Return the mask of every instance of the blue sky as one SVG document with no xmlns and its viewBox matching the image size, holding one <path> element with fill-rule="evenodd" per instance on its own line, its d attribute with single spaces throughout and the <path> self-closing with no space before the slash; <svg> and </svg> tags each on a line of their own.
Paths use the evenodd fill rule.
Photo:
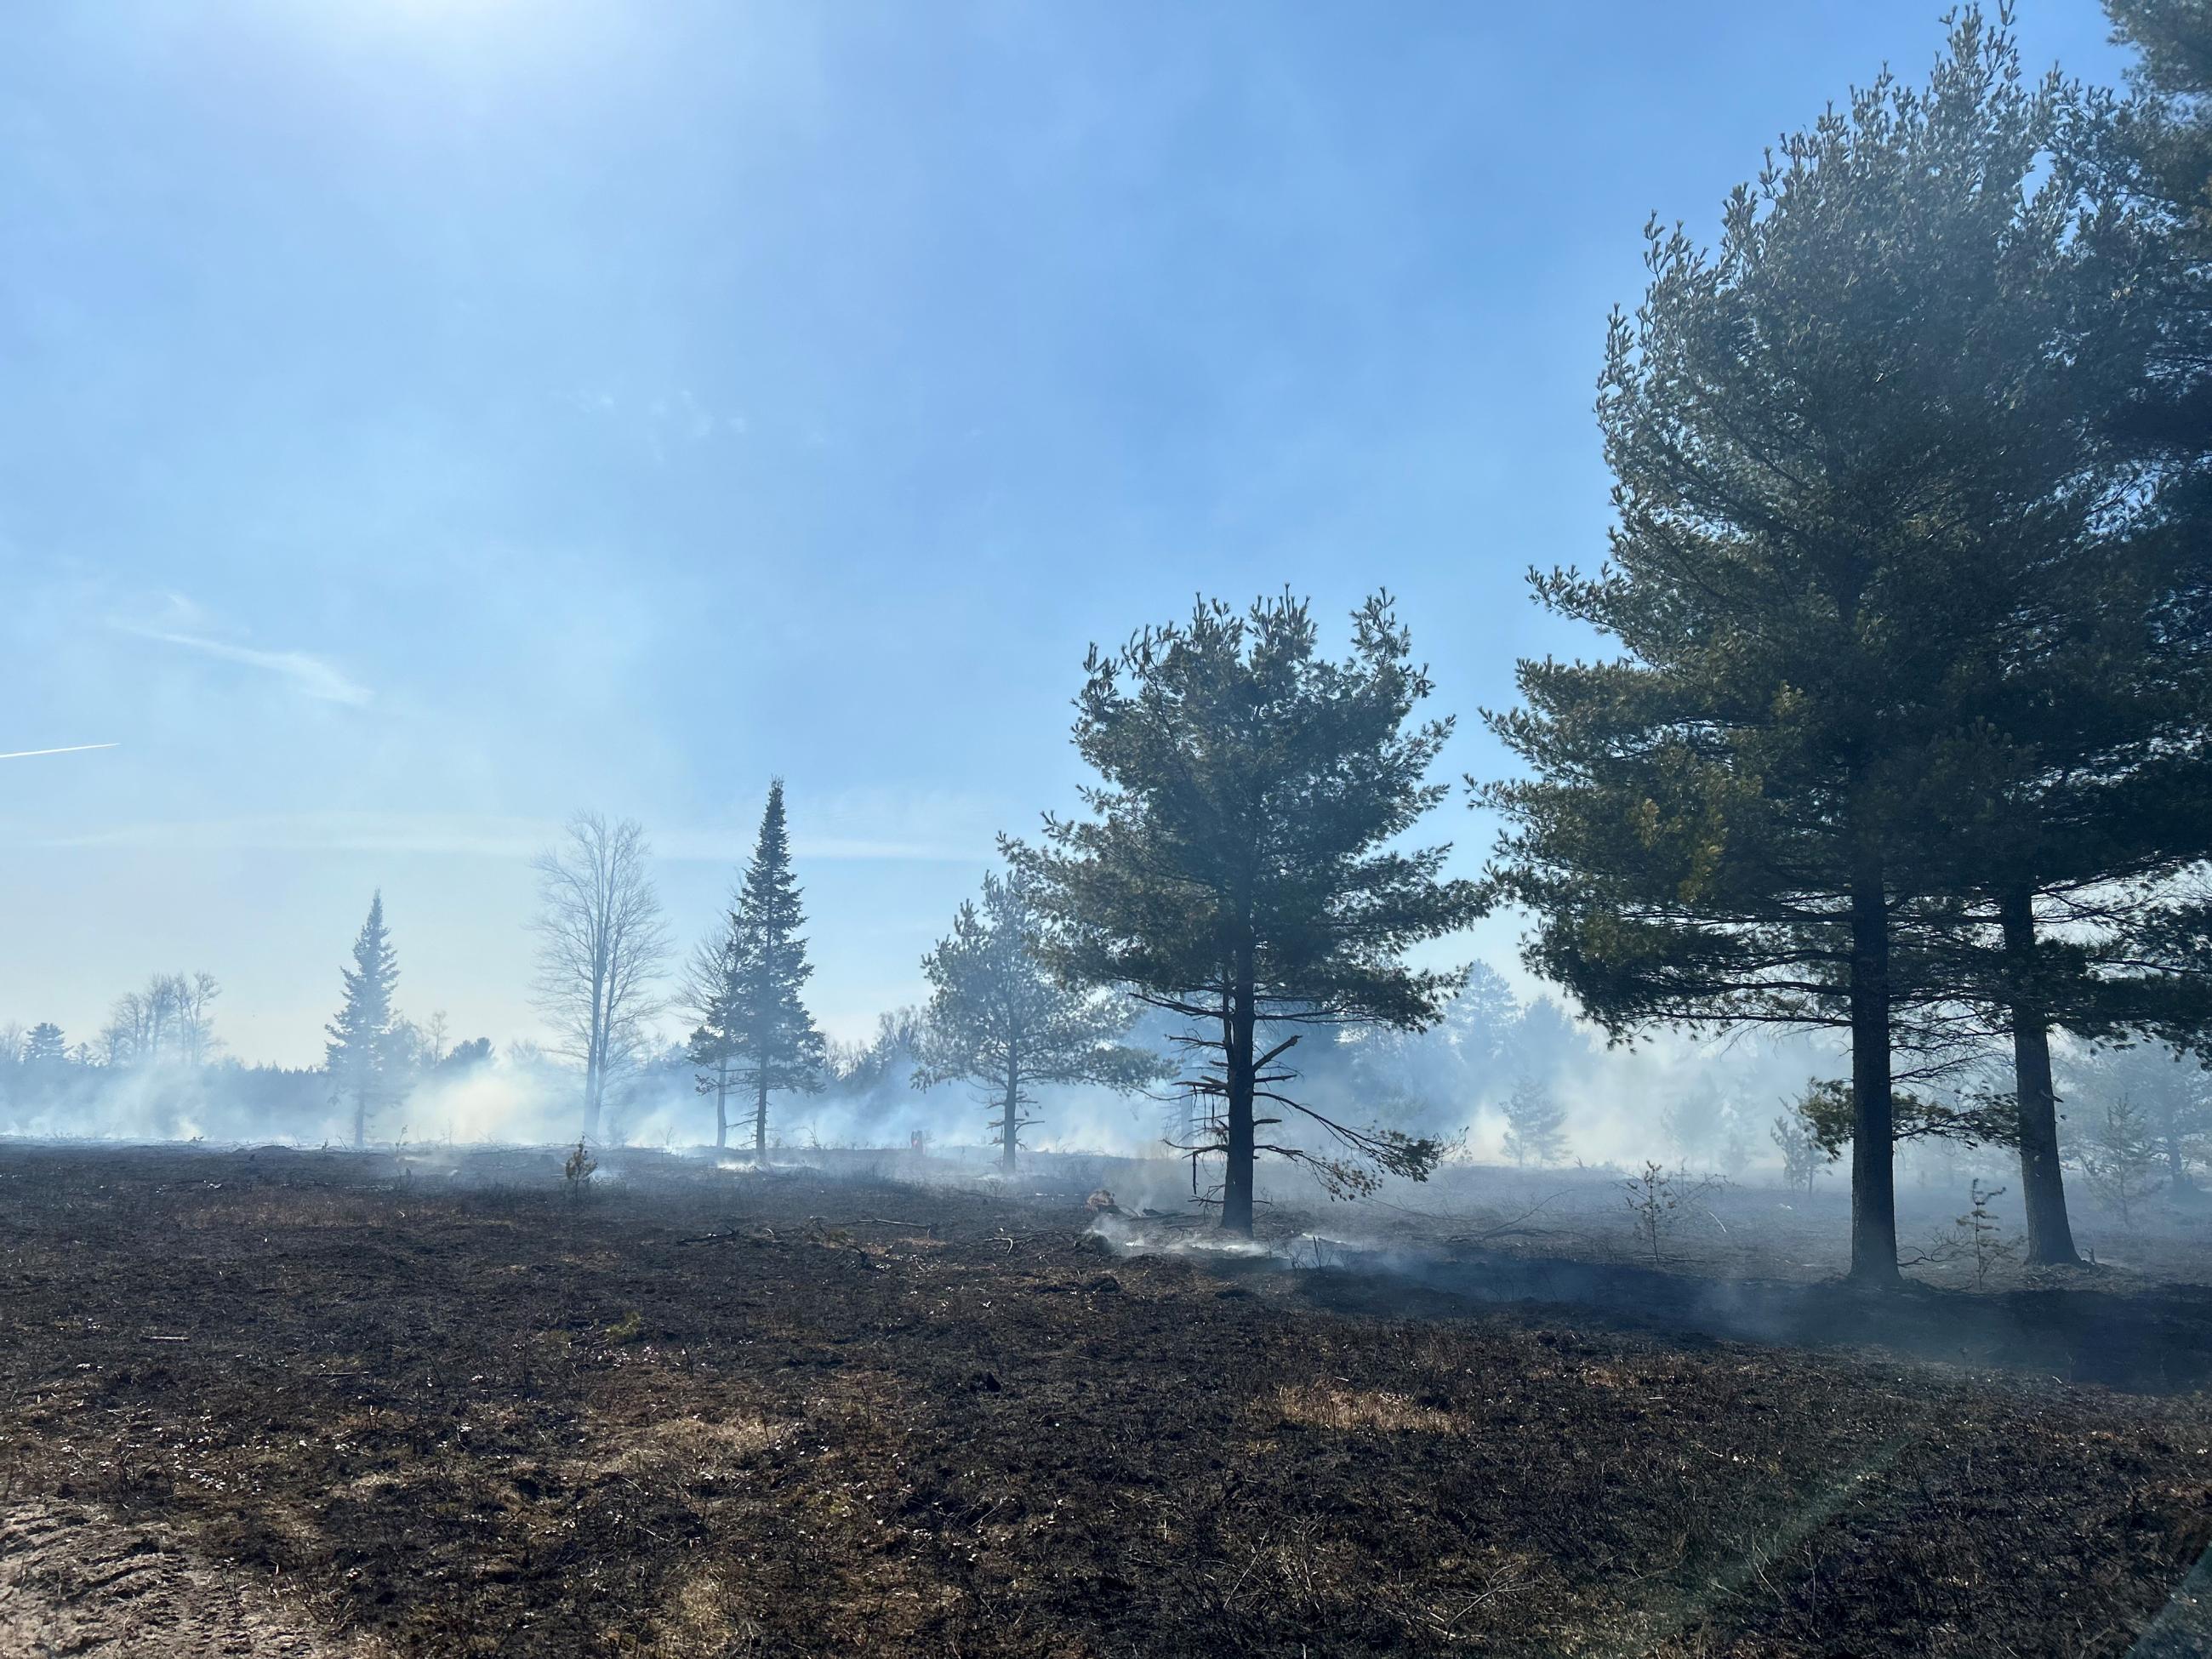
<svg viewBox="0 0 2212 1659">
<path fill-rule="evenodd" d="M 1069 705 L 1086 645 L 1180 613 L 1197 591 L 1242 599 L 1289 585 L 1335 618 L 1378 583 L 1394 590 L 1460 729 L 1452 772 L 1499 765 L 1474 711 L 1510 699 L 1514 657 L 1575 646 L 1526 600 L 1523 569 L 1601 556 L 1607 496 L 1590 410 L 1607 308 L 1639 294 L 1640 226 L 1653 210 L 1705 232 L 1765 144 L 1890 62 L 1917 76 L 1941 44 L 1937 0 L 1834 5 L 750 4 L 733 0 L 214 0 L 191 6 L 33 0 L 0 23 L 0 751 L 111 741 L 118 749 L 0 763 L 0 1015 L 91 1034 L 112 997 L 156 969 L 210 969 L 228 986 L 219 1024 L 246 1058 L 313 1061 L 351 933 L 382 886 L 412 1013 L 448 1010 L 456 1035 L 528 1035 L 528 852 L 578 805 L 644 820 L 679 933 L 707 929 L 775 772 L 786 776 L 827 1027 L 849 1036 L 921 990 L 916 961 L 1008 830 L 1070 799 Z M 2111 80 L 2118 64 L 2090 0 L 2026 0 L 2018 27 L 2030 62 Z M 1455 803 L 1436 824 L 1474 867 L 1487 833 Z M 1510 964 L 1512 927 L 1495 921 L 1454 951 Z"/>
</svg>

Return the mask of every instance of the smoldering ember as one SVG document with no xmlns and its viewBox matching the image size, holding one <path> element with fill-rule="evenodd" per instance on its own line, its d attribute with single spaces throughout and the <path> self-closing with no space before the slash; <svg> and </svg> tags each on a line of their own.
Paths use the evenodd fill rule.
<svg viewBox="0 0 2212 1659">
<path fill-rule="evenodd" d="M 605 5 L 589 0 L 175 7 L 118 0 L 0 18 L 0 200 L 15 239 L 0 288 L 0 1656 L 2212 1656 L 2212 10 L 2199 0 L 1677 8 Z"/>
</svg>

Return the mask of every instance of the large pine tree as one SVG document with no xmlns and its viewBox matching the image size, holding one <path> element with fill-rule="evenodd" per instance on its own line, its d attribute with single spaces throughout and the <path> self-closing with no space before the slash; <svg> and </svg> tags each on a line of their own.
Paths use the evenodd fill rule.
<svg viewBox="0 0 2212 1659">
<path fill-rule="evenodd" d="M 2013 1049 L 2015 1112 L 2007 1137 L 2018 1142 L 2030 1262 L 2046 1266 L 2075 1261 L 2063 1182 L 2050 1036 L 2058 1028 L 2086 1039 L 2156 1030 L 2183 1042 L 2212 1026 L 2212 979 L 2174 972 L 2158 941 L 2182 911 L 2183 876 L 2212 849 L 2212 668 L 2205 641 L 2169 632 L 2161 618 L 2175 574 L 2166 557 L 2184 545 L 2165 536 L 2083 537 L 2045 591 L 2055 603 L 2021 649 L 1961 657 L 1953 678 L 1962 703 L 1957 738 L 1947 756 L 1932 848 L 1945 880 L 1981 925 L 1963 931 L 1933 965 L 1968 1005 L 1987 1011 Z"/>
<path fill-rule="evenodd" d="M 368 1125 L 377 1109 L 388 1103 L 397 1085 L 396 1012 L 392 998 L 398 978 L 397 956 L 387 935 L 379 890 L 352 949 L 353 967 L 342 969 L 343 1003 L 335 1018 L 327 1027 L 326 1066 L 336 1103 L 351 1109 L 354 1145 L 364 1145 Z"/>
<path fill-rule="evenodd" d="M 1040 927 L 1032 877 L 1018 869 L 1005 877 L 986 873 L 981 902 L 963 902 L 951 931 L 921 963 L 933 992 L 921 1029 L 921 1064 L 912 1079 L 918 1089 L 955 1080 L 974 1084 L 996 1107 L 1000 1115 L 988 1126 L 999 1134 L 1003 1170 L 1015 1170 L 1021 1129 L 1036 1120 L 1027 1114 L 1039 1086 L 1090 1083 L 1121 1092 L 1137 1089 L 1170 1071 L 1157 1054 L 1121 1042 L 1132 1024 L 1133 1008 L 1125 997 L 1060 985 L 1047 972 L 1034 949 Z"/>
<path fill-rule="evenodd" d="M 2015 1087 L 2008 1137 L 2018 1143 L 2030 1262 L 2045 1266 L 2076 1261 L 2064 1194 L 2050 1041 L 2054 1028 L 2088 1039 L 2148 1030 L 2185 1045 L 2212 1027 L 2212 981 L 2167 941 L 2203 928 L 2179 879 L 2212 849 L 2212 539 L 2205 537 L 2209 322 L 2203 214 L 2209 156 L 2198 100 L 2212 47 L 2203 6 L 2154 1 L 2112 6 L 2121 35 L 2145 49 L 2134 100 L 2117 110 L 2096 97 L 2081 102 L 2051 178 L 2075 189 L 2078 218 L 2055 295 L 2075 307 L 2051 347 L 2073 369 L 2065 406 L 2044 406 L 2050 424 L 2075 435 L 2071 471 L 2039 503 L 2019 544 L 2033 574 L 2008 626 L 1967 642 L 1954 665 L 1949 690 L 1956 709 L 1936 822 L 1944 881 L 1978 921 L 1946 950 L 1940 970 L 2011 1046 Z"/>
<path fill-rule="evenodd" d="M 1320 657 L 1308 605 L 1286 596 L 1237 611 L 1202 601 L 1186 623 L 1144 631 L 1118 653 L 1091 652 L 1073 738 L 1103 781 L 1084 791 L 1089 819 L 1046 818 L 1041 846 L 1005 843 L 1011 863 L 1035 883 L 1048 964 L 1073 983 L 1128 986 L 1138 998 L 1194 1023 L 1179 1040 L 1200 1062 L 1185 1084 L 1209 1109 L 1192 1155 L 1222 1157 L 1221 1226 L 1249 1234 L 1253 1224 L 1255 1154 L 1265 1150 L 1304 1163 L 1338 1191 L 1370 1187 L 1374 1168 L 1423 1177 L 1441 1152 L 1437 1141 L 1330 1118 L 1285 1091 L 1297 1075 L 1285 1060 L 1304 1027 L 1368 1024 L 1410 1030 L 1434 1024 L 1464 981 L 1465 973 L 1408 967 L 1406 949 L 1462 927 L 1477 913 L 1473 884 L 1439 876 L 1449 848 L 1404 848 L 1397 844 L 1444 793 L 1425 779 L 1450 729 L 1449 720 L 1407 724 L 1431 686 L 1383 594 L 1355 612 L 1353 653 L 1341 663 Z M 1336 1150 L 1317 1152 L 1304 1136 L 1261 1142 L 1260 1132 L 1283 1120 L 1256 1115 L 1255 1102 L 1297 1113 Z"/>
<path fill-rule="evenodd" d="M 800 895 L 791 869 L 782 780 L 772 781 L 754 854 L 748 866 L 731 917 L 731 931 L 721 963 L 723 992 L 703 1024 L 705 1048 L 695 1038 L 693 1056 L 726 1057 L 729 1073 L 753 1100 L 756 1161 L 766 1161 L 769 1096 L 776 1092 L 817 1092 L 823 1087 L 825 1045 L 802 1000 L 801 991 L 812 969 L 806 960 Z"/>
<path fill-rule="evenodd" d="M 1954 857 L 1960 803 L 1987 799 L 2005 735 L 1987 733 L 1994 690 L 2097 605 L 2098 532 L 2126 479 L 2101 429 L 2140 360 L 2139 314 L 2113 295 L 2082 223 L 2084 179 L 2056 160 L 2071 100 L 2057 80 L 2024 83 L 2012 41 L 1966 9 L 1924 89 L 1883 77 L 1802 135 L 1728 204 L 1717 254 L 1653 227 L 1649 291 L 1635 317 L 1613 319 L 1599 409 L 1620 518 L 1604 571 L 1539 577 L 1540 598 L 1620 643 L 1614 661 L 1522 665 L 1525 708 L 1492 722 L 1531 772 L 1484 794 L 1509 819 L 1496 867 L 1498 892 L 1536 913 L 1530 965 L 1565 982 L 1616 1035 L 1656 1023 L 1837 1024 L 1850 1032 L 1855 1278 L 1894 1279 L 1893 1049 L 1923 1066 L 1973 1033 L 1948 1016 L 1963 995 L 2003 996 L 1998 972 L 1961 977 L 1962 946 L 1987 920 Z"/>
<path fill-rule="evenodd" d="M 2116 179 L 2156 256 L 2137 286 L 2156 304 L 2159 329 L 2150 373 L 2118 422 L 2119 440 L 2138 446 L 2153 465 L 2152 489 L 2131 537 L 2137 544 L 2163 544 L 2164 566 L 2173 576 L 2158 616 L 2162 645 L 2195 647 L 2198 678 L 2212 678 L 2200 659 L 2212 654 L 2212 8 L 2203 0 L 2106 0 L 2118 40 L 2141 53 L 2129 74 L 2132 96 L 2083 127 L 2087 155 Z M 2200 883 L 2193 902 L 2175 902 L 2137 931 L 2145 959 L 2185 981 L 2181 1010 L 2155 1023 L 2156 1035 L 2212 1066 L 2212 1026 L 2197 1003 L 2197 994 L 2212 976 L 2212 904 Z M 2212 833 L 2212 813 L 2198 809 L 2195 815 L 2202 833 Z M 2198 740 L 2198 759 L 2212 747 Z"/>
</svg>

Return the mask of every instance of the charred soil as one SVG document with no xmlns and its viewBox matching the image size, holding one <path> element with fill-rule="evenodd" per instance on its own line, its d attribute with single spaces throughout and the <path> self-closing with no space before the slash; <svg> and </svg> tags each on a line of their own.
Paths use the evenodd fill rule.
<svg viewBox="0 0 2212 1659">
<path fill-rule="evenodd" d="M 745 1175 L 634 1153 L 572 1196 L 555 1153 L 511 1156 L 495 1186 L 380 1154 L 0 1147 L 0 1637 L 10 1651 L 357 1654 L 1004 1655 L 2195 1653 L 2212 1650 L 2182 1586 L 2212 1540 L 2212 1411 L 2197 1393 L 2106 1390 L 2031 1370 L 1929 1364 L 1882 1350 L 1746 1341 L 1558 1302 L 1481 1302 L 1441 1289 L 1188 1255 L 1102 1254 L 1079 1194 L 1042 1202 L 800 1174 Z M 2207 1349 L 2202 1307 L 2160 1298 L 2149 1314 Z"/>
</svg>

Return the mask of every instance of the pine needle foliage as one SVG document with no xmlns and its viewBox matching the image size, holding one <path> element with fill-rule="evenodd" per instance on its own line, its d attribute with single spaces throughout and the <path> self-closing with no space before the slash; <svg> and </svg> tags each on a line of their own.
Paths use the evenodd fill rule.
<svg viewBox="0 0 2212 1659">
<path fill-rule="evenodd" d="M 1308 604 L 1285 594 L 1238 611 L 1220 601 L 1200 601 L 1187 621 L 1144 630 L 1115 653 L 1092 648 L 1078 705 L 1074 744 L 1101 781 L 1082 792 L 1087 817 L 1047 817 L 1039 844 L 1004 843 L 1010 863 L 1034 884 L 1047 964 L 1072 984 L 1128 987 L 1138 998 L 1191 1022 L 1178 1039 L 1188 1060 L 1182 1085 L 1204 1107 L 1188 1150 L 1194 1163 L 1221 1158 L 1220 1224 L 1251 1231 L 1255 1154 L 1279 1154 L 1313 1170 L 1334 1194 L 1370 1190 L 1382 1172 L 1423 1178 L 1443 1150 L 1437 1139 L 1328 1116 L 1288 1092 L 1297 1075 L 1287 1060 L 1305 1026 L 1367 1024 L 1413 1030 L 1433 1024 L 1464 981 L 1465 971 L 1409 966 L 1407 949 L 1465 926 L 1480 910 L 1474 884 L 1441 875 L 1448 847 L 1405 848 L 1401 841 L 1443 794 L 1426 776 L 1450 730 L 1450 721 L 1413 720 L 1431 687 L 1385 593 L 1354 612 L 1351 655 L 1338 662 L 1322 656 Z M 1268 1134 L 1290 1116 L 1311 1133 Z"/>
</svg>

